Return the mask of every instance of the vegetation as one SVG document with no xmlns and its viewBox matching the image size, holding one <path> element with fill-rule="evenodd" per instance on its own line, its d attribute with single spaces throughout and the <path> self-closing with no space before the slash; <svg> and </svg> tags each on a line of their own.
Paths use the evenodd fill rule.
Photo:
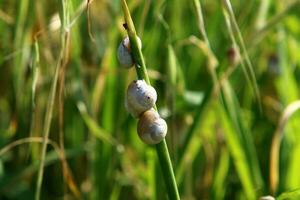
<svg viewBox="0 0 300 200">
<path fill-rule="evenodd" d="M 97 1 L 73 0 L 45 1 L 31 0 L 0 0 L 0 199 L 168 199 L 178 199 L 177 188 L 181 199 L 256 199 L 270 195 L 280 199 L 300 199 L 300 158 L 300 111 L 300 13 L 300 2 L 296 0 L 277 1 L 195 0 L 188 1 L 176 0 L 140 1 L 127 0 L 128 11 L 124 0 Z M 156 89 L 158 96 L 156 107 L 160 114 L 168 123 L 167 139 L 156 145 L 146 145 L 139 138 L 136 132 L 137 121 L 125 109 L 124 102 L 127 85 L 136 78 L 144 79 Z M 139 65 L 129 70 L 121 67 L 117 60 L 117 46 L 128 33 L 133 48 L 133 57 Z M 139 51 L 135 33 L 142 39 L 142 51 Z"/>
</svg>

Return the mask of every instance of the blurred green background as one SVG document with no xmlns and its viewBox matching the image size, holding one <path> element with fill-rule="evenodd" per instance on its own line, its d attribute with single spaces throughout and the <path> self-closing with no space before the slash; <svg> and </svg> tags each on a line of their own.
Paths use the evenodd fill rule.
<svg viewBox="0 0 300 200">
<path fill-rule="evenodd" d="M 186 199 L 258 199 L 262 196 L 270 195 L 285 199 L 300 199 L 300 134 L 299 94 L 300 88 L 300 2 L 296 0 L 231 0 L 210 1 L 206 0 L 127 0 L 138 33 L 143 43 L 143 50 L 151 82 L 158 92 L 157 106 L 160 113 L 168 122 L 167 141 L 181 198 Z M 40 199 L 167 199 L 165 187 L 155 149 L 142 143 L 136 133 L 137 121 L 126 112 L 124 105 L 124 97 L 127 86 L 136 76 L 134 68 L 127 70 L 118 65 L 116 50 L 126 33 L 122 25 L 124 21 L 120 0 L 1 0 L 0 5 L 0 199 L 34 199 L 37 189 L 37 180 L 42 151 L 42 138 L 49 131 Z"/>
</svg>

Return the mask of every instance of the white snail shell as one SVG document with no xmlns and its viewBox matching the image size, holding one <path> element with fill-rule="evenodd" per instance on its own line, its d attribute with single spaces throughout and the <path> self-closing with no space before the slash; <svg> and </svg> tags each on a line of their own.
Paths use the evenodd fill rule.
<svg viewBox="0 0 300 200">
<path fill-rule="evenodd" d="M 128 104 L 128 101 L 126 96 L 125 101 L 125 107 L 128 112 L 134 117 L 138 117 L 141 113 L 140 111 L 134 109 L 134 108 L 135 107 L 130 104 Z"/>
<path fill-rule="evenodd" d="M 131 49 L 129 37 L 128 36 L 123 39 L 123 40 L 120 44 L 117 51 L 117 56 L 120 63 L 120 64 L 126 68 L 130 68 L 134 65 L 134 61 L 131 53 Z M 141 41 L 139 37 L 137 37 L 139 48 L 141 48 Z"/>
<path fill-rule="evenodd" d="M 121 65 L 127 68 L 128 68 L 132 67 L 134 63 L 133 60 L 131 53 L 129 38 L 130 37 L 126 37 L 120 44 L 117 51 L 117 56 L 119 61 Z"/>
<path fill-rule="evenodd" d="M 275 198 L 269 195 L 268 196 L 264 196 L 259 198 L 259 200 L 275 200 Z"/>
<path fill-rule="evenodd" d="M 152 109 L 143 113 L 140 118 L 138 124 L 137 131 L 140 138 L 144 143 L 149 144 L 156 144 L 162 141 L 165 137 L 167 133 L 167 124 L 164 119 L 160 118 L 159 114 L 153 109 Z"/>
<path fill-rule="evenodd" d="M 135 80 L 128 86 L 125 104 L 126 109 L 135 117 L 137 117 L 144 112 L 152 108 L 155 104 L 157 99 L 157 95 L 156 91 L 153 87 L 149 85 L 143 80 Z"/>
</svg>

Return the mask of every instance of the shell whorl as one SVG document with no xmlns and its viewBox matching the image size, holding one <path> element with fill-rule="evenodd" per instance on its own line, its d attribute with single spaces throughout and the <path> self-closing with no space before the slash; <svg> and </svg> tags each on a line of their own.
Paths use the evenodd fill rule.
<svg viewBox="0 0 300 200">
<path fill-rule="evenodd" d="M 162 141 L 165 137 L 167 133 L 167 124 L 164 119 L 160 118 L 159 114 L 153 109 L 152 109 L 143 113 L 140 118 L 138 124 L 137 131 L 139 136 L 141 140 L 147 144 L 156 144 Z"/>
<path fill-rule="evenodd" d="M 157 95 L 156 91 L 153 87 L 149 85 L 143 80 L 135 80 L 128 86 L 126 98 L 125 103 L 125 105 L 128 111 L 135 117 L 137 117 L 144 112 L 152 108 L 155 104 L 157 99 Z"/>
</svg>

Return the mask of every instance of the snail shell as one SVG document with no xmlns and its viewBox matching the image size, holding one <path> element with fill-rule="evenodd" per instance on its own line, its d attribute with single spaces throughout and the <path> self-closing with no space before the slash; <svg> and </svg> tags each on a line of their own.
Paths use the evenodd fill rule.
<svg viewBox="0 0 300 200">
<path fill-rule="evenodd" d="M 137 117 L 142 113 L 152 108 L 155 104 L 157 99 L 157 95 L 156 91 L 153 87 L 149 85 L 143 80 L 135 80 L 128 86 L 125 104 L 126 109 L 135 117 Z"/>
<path fill-rule="evenodd" d="M 117 56 L 120 64 L 126 68 L 130 68 L 134 65 L 134 61 L 131 53 L 131 49 L 129 37 L 128 36 L 123 39 L 123 40 L 120 44 L 117 51 Z M 137 37 L 139 48 L 141 48 L 141 41 L 139 37 Z"/>
<path fill-rule="evenodd" d="M 140 118 L 138 123 L 137 130 L 139 136 L 142 141 L 147 144 L 156 144 L 162 141 L 165 137 L 167 133 L 167 124 L 164 119 L 160 118 L 159 114 L 153 109 L 152 109 L 143 113 Z"/>
<path fill-rule="evenodd" d="M 133 60 L 131 53 L 129 38 L 130 37 L 126 37 L 120 44 L 117 51 L 117 56 L 119 61 L 121 65 L 127 68 L 128 68 L 132 67 L 134 63 Z"/>
</svg>

